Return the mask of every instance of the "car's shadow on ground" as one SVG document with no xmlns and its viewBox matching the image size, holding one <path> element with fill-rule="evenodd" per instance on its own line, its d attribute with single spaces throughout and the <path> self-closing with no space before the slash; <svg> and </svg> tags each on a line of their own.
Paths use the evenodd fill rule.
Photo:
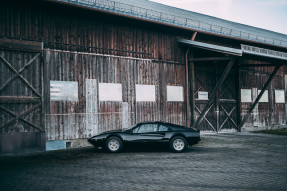
<svg viewBox="0 0 287 191">
<path fill-rule="evenodd" d="M 107 157 L 110 155 L 121 155 L 121 156 L 126 154 L 131 155 L 139 153 L 144 154 L 158 153 L 159 154 L 178 154 L 172 152 L 167 148 L 144 148 L 136 149 L 132 148 L 126 149 L 119 153 L 110 153 L 103 149 L 97 149 L 93 147 L 85 147 L 83 148 L 77 148 L 64 150 L 50 151 L 35 153 L 19 155 L 12 155 L 0 156 L 0 164 L 4 165 L 23 164 L 28 164 L 33 162 L 36 163 L 46 162 L 53 163 L 82 160 L 85 159 L 97 157 Z M 196 153 L 209 152 L 209 148 L 199 147 L 188 147 L 186 151 L 180 154 Z"/>
</svg>

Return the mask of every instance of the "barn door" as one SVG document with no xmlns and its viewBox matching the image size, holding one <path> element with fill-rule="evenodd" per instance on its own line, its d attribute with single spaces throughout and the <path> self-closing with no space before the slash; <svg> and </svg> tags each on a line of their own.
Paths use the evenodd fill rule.
<svg viewBox="0 0 287 191">
<path fill-rule="evenodd" d="M 43 98 L 42 94 L 43 86 L 43 64 L 40 52 L 16 51 L 3 49 L 5 50 L 0 50 L 0 72 L 1 70 L 0 80 L 0 153 L 23 152 L 30 151 L 43 150 L 45 147 L 45 138 L 43 118 Z"/>
<path fill-rule="evenodd" d="M 205 64 L 206 68 L 195 68 L 195 77 L 194 75 L 195 83 L 195 88 L 194 95 L 195 103 L 194 112 L 196 116 L 196 120 L 198 118 L 207 102 L 216 84 L 215 80 L 216 76 L 213 69 L 212 65 Z M 201 122 L 198 127 L 201 131 L 212 131 L 216 132 L 217 130 L 216 124 L 217 126 L 216 116 L 214 111 L 216 106 L 214 102 L 208 107 L 207 114 L 206 114 Z"/>
<path fill-rule="evenodd" d="M 217 129 L 218 132 L 223 131 L 233 131 L 237 130 L 238 126 L 237 125 L 237 111 L 236 86 L 237 88 L 236 83 L 237 81 L 236 76 L 232 70 L 229 75 L 228 75 L 221 88 L 220 89 L 215 101 L 216 101 L 216 105 Z M 223 69 L 218 67 L 216 69 L 216 73 L 217 79 L 219 79 L 222 73 Z"/>
<path fill-rule="evenodd" d="M 201 122 L 198 127 L 202 131 L 210 131 L 217 132 L 229 130 L 233 130 L 237 129 L 236 108 L 237 104 L 236 99 L 236 75 L 230 73 L 227 77 L 222 86 L 219 90 L 217 94 L 209 107 L 205 116 Z M 194 93 L 195 103 L 195 111 L 196 119 L 198 118 L 207 102 L 208 102 L 209 97 L 214 89 L 218 80 L 221 77 L 223 69 L 227 66 L 223 64 L 204 64 L 204 66 L 196 66 L 195 71 L 195 89 Z"/>
</svg>

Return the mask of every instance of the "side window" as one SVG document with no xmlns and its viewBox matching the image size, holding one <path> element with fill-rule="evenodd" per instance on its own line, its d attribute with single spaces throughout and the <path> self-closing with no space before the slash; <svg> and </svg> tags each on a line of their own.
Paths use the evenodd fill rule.
<svg viewBox="0 0 287 191">
<path fill-rule="evenodd" d="M 168 127 L 161 125 L 159 127 L 159 132 L 165 132 L 169 130 Z"/>
<path fill-rule="evenodd" d="M 138 132 L 136 133 L 145 133 L 156 132 L 159 130 L 157 129 L 158 125 L 156 124 L 144 124 L 140 126 Z"/>
<path fill-rule="evenodd" d="M 137 133 L 139 129 L 139 127 L 138 127 L 134 129 L 133 128 L 132 133 Z"/>
</svg>

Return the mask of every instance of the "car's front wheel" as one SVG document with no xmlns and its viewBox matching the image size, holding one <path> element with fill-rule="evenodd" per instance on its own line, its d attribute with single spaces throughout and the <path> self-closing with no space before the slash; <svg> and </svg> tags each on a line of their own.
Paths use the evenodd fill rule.
<svg viewBox="0 0 287 191">
<path fill-rule="evenodd" d="M 115 152 L 120 152 L 122 150 L 123 144 L 122 140 L 119 138 L 115 136 L 111 136 L 113 137 L 108 138 L 106 142 L 106 150 L 110 152 L 117 153 Z"/>
<path fill-rule="evenodd" d="M 170 142 L 170 147 L 171 151 L 176 152 L 182 152 L 186 150 L 187 146 L 187 142 L 185 138 L 181 136 L 175 136 L 177 137 L 173 137 Z"/>
</svg>

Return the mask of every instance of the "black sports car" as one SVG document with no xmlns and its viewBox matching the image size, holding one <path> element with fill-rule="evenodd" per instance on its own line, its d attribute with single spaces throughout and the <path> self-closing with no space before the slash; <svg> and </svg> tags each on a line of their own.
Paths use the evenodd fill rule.
<svg viewBox="0 0 287 191">
<path fill-rule="evenodd" d="M 133 147 L 137 148 L 144 147 L 153 147 L 162 146 L 169 147 L 171 151 L 176 152 L 182 152 L 189 146 L 196 144 L 200 141 L 200 131 L 195 129 L 168 123 L 158 122 L 143 122 L 145 123 L 140 123 L 128 129 L 124 129 L 105 132 L 98 135 L 92 137 L 88 139 L 89 143 L 90 143 L 96 147 L 100 147 L 105 149 L 110 152 L 119 152 L 125 147 Z"/>
</svg>

